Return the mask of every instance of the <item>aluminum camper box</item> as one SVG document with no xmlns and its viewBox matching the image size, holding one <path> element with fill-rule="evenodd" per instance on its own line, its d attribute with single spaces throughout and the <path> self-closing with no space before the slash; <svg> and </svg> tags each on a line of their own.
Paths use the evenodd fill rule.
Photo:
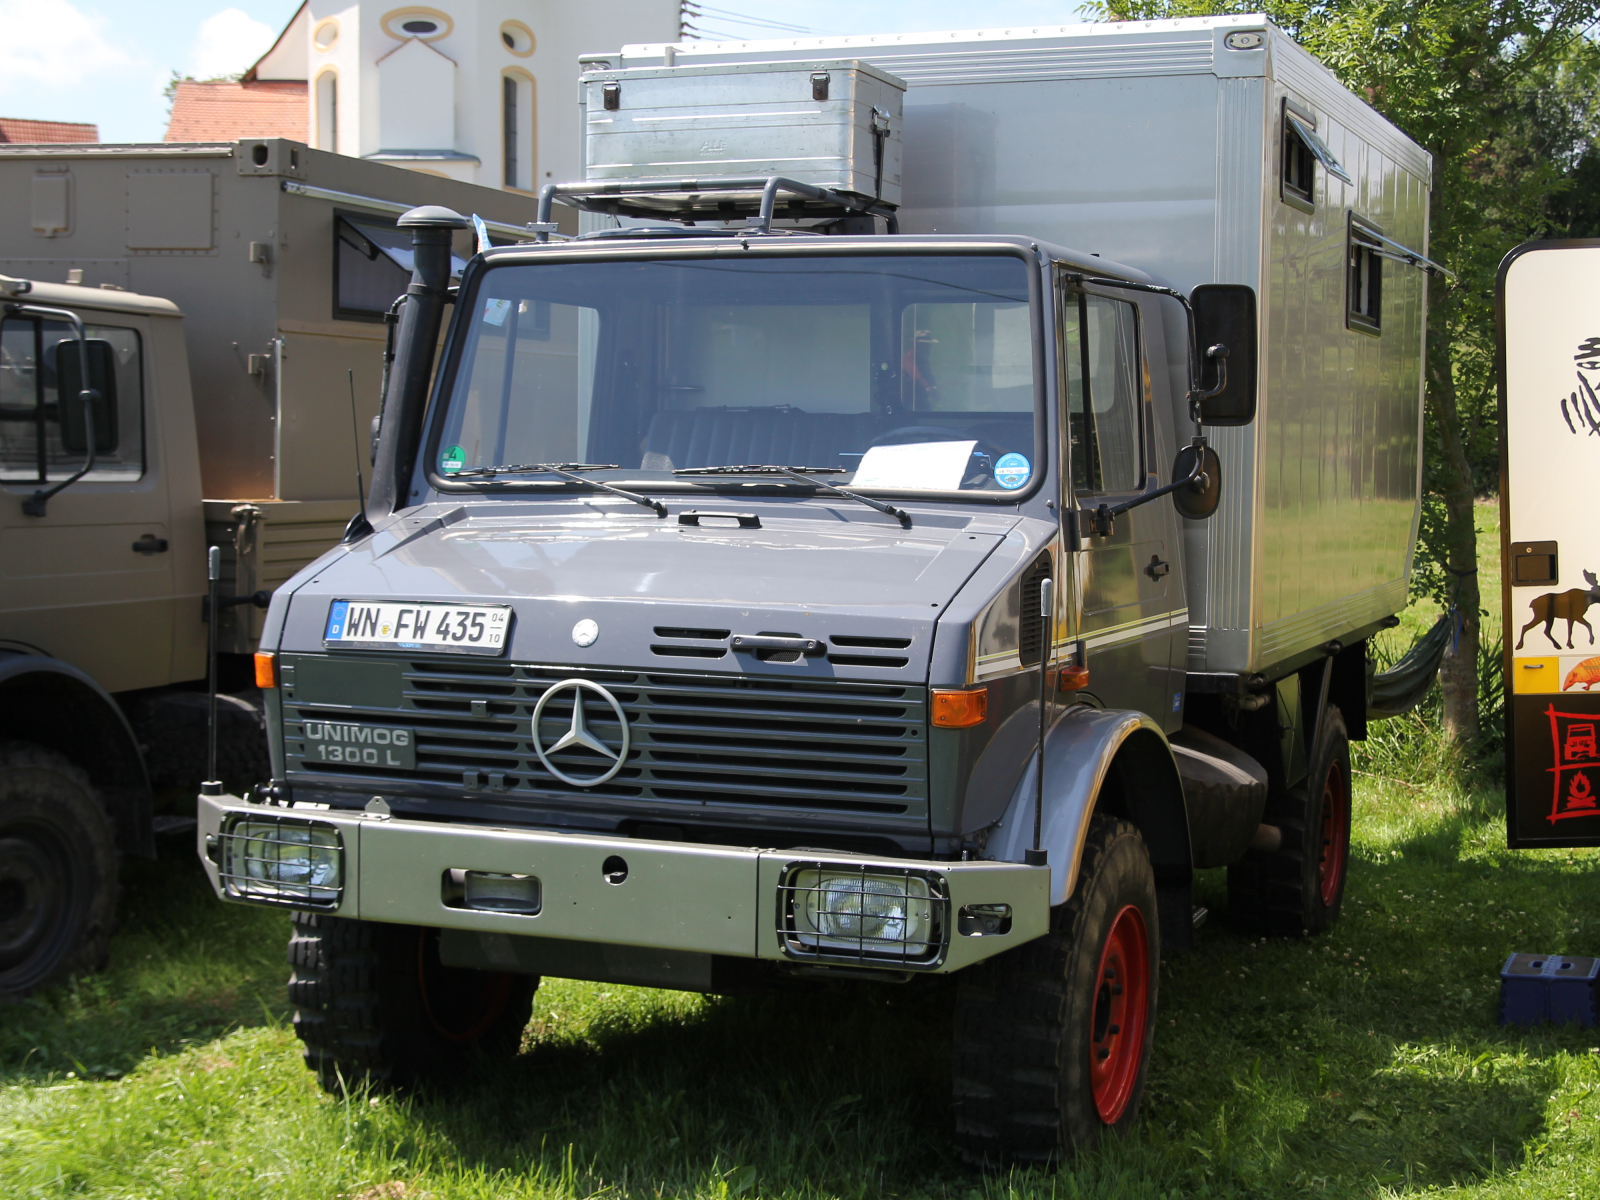
<svg viewBox="0 0 1600 1200">
<path fill-rule="evenodd" d="M 367 427 L 377 410 L 382 370 L 383 312 L 409 278 L 408 244 L 392 230 L 396 215 L 422 203 L 439 203 L 479 214 L 494 226 L 495 241 L 508 241 L 534 214 L 529 197 L 329 153 L 288 140 L 255 138 L 233 142 L 138 145 L 0 145 L 0 259 L 0 274 L 50 283 L 75 282 L 169 299 L 183 311 L 209 541 L 224 548 L 224 592 L 241 595 L 274 588 L 336 542 L 356 506 L 356 462 L 367 463 Z M 223 617 L 224 652 L 250 652 L 259 633 L 260 610 L 244 607 Z M 472 239 L 463 233 L 454 252 L 463 261 L 472 254 Z M 352 433 L 352 385 L 360 436 Z"/>
<path fill-rule="evenodd" d="M 1405 260 L 1426 254 L 1431 157 L 1262 16 L 1244 16 L 894 35 L 633 46 L 584 58 L 590 95 L 600 81 L 659 76 L 669 60 L 681 72 L 738 64 L 856 60 L 905 82 L 901 233 L 993 233 L 1040 238 L 1146 270 L 1185 291 L 1207 282 L 1249 283 L 1260 297 L 1261 409 L 1254 425 L 1216 430 L 1212 440 L 1230 473 L 1217 517 L 1185 527 L 1191 688 L 1231 688 L 1243 675 L 1276 673 L 1318 647 L 1395 612 L 1405 604 L 1419 509 L 1426 271 Z M 1374 249 L 1382 261 L 1382 327 L 1351 310 L 1348 256 Z M 742 156 L 737 143 L 696 155 L 691 134 L 684 155 L 663 155 L 635 172 L 712 178 Z M 1330 161 L 1315 163 L 1310 194 L 1285 175 L 1307 165 L 1284 152 L 1299 123 Z M 581 112 L 588 163 L 609 153 L 607 117 L 589 101 Z M 621 179 L 623 170 L 590 167 L 590 178 Z M 759 138 L 775 138 L 770 118 L 760 120 Z"/>
</svg>

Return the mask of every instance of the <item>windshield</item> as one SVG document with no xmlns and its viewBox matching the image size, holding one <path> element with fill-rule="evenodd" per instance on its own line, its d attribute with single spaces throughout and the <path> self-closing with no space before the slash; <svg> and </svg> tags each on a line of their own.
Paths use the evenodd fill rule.
<svg viewBox="0 0 1600 1200">
<path fill-rule="evenodd" d="M 1028 265 L 1015 255 L 752 257 L 529 263 L 490 266 L 480 280 L 431 465 L 437 480 L 484 468 L 512 464 L 613 464 L 631 479 L 673 481 L 683 469 L 753 464 L 829 470 L 831 482 L 868 490 L 1013 494 L 1028 484 L 1035 469 L 1035 365 Z M 482 477 L 459 479 L 461 485 L 515 487 L 554 479 Z"/>
</svg>

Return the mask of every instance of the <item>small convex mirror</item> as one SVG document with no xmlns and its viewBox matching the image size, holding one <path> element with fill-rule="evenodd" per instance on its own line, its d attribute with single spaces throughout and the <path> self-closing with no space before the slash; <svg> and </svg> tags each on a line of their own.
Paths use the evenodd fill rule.
<svg viewBox="0 0 1600 1200">
<path fill-rule="evenodd" d="M 1196 286 L 1190 295 L 1201 374 L 1198 387 L 1206 394 L 1200 401 L 1202 423 L 1207 425 L 1226 426 L 1248 425 L 1255 419 L 1257 400 L 1257 324 L 1255 289 L 1242 284 L 1204 284 Z M 1211 354 L 1213 347 L 1222 353 Z"/>
<path fill-rule="evenodd" d="M 1221 467 L 1219 457 L 1210 446 L 1197 447 L 1192 445 L 1182 449 L 1175 458 L 1172 475 L 1172 483 L 1193 479 L 1190 483 L 1171 492 L 1174 506 L 1182 517 L 1193 520 L 1203 520 L 1214 514 L 1221 500 Z M 1199 456 L 1200 475 L 1195 477 L 1197 456 Z"/>
<path fill-rule="evenodd" d="M 78 345 L 75 337 L 60 340 L 54 349 L 54 362 L 62 447 L 68 454 L 87 454 L 89 446 L 85 407 L 80 396 L 86 385 L 93 392 L 92 405 L 95 454 L 113 453 L 117 448 L 119 440 L 114 350 L 109 340 L 89 338 L 85 344 L 89 374 L 87 384 L 82 380 Z"/>
</svg>

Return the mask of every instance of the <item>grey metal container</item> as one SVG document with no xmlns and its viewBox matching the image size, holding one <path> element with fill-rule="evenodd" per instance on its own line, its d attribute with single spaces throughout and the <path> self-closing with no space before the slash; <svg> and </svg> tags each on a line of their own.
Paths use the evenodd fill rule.
<svg viewBox="0 0 1600 1200">
<path fill-rule="evenodd" d="M 899 205 L 901 198 L 901 149 L 903 81 L 854 59 L 778 64 L 726 64 L 596 71 L 584 74 L 586 178 L 592 181 L 648 177 L 777 176 Z"/>
<path fill-rule="evenodd" d="M 1185 528 L 1190 672 L 1235 674 L 1263 670 L 1399 610 L 1406 602 L 1418 516 L 1426 282 L 1423 271 L 1392 258 L 1384 262 L 1381 329 L 1349 318 L 1348 258 L 1366 230 L 1426 253 L 1431 157 L 1262 16 L 1257 15 L 994 30 L 676 46 L 674 74 L 727 64 L 771 64 L 768 70 L 852 56 L 905 81 L 905 181 L 899 214 L 902 233 L 1010 233 L 1044 239 L 1148 270 L 1185 290 L 1204 282 L 1247 283 L 1259 292 L 1262 369 L 1259 418 L 1252 426 L 1212 431 L 1227 472 L 1218 515 Z M 1308 196 L 1285 184 L 1284 165 L 1294 120 L 1305 126 L 1347 178 L 1318 161 Z M 643 44 L 583 60 L 590 66 L 661 70 L 668 47 Z"/>
</svg>

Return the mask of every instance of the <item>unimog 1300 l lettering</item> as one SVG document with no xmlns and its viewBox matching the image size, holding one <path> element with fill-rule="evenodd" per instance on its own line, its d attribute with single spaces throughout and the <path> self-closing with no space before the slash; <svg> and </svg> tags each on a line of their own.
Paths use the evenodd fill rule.
<svg viewBox="0 0 1600 1200">
<path fill-rule="evenodd" d="M 275 777 L 248 796 L 202 795 L 199 851 L 222 898 L 293 908 L 291 994 L 308 1061 L 330 1088 L 355 1079 L 400 1083 L 454 1070 L 465 1050 L 514 1051 L 541 975 L 717 992 L 807 977 L 916 987 L 956 974 L 956 1137 L 973 1161 L 1050 1160 L 1134 1120 L 1150 1054 L 1160 954 L 1192 941 L 1194 870 L 1227 865 L 1232 907 L 1266 932 L 1311 935 L 1339 917 L 1352 813 L 1347 741 L 1366 733 L 1369 638 L 1405 603 L 1417 513 L 1428 158 L 1262 18 L 1236 18 L 1005 33 L 634 48 L 585 60 L 585 180 L 544 189 L 541 234 L 557 201 L 585 211 L 583 236 L 479 254 L 450 291 L 444 257 L 455 213 L 412 211 L 416 272 L 403 310 L 365 522 L 275 594 L 262 637 Z"/>
</svg>

